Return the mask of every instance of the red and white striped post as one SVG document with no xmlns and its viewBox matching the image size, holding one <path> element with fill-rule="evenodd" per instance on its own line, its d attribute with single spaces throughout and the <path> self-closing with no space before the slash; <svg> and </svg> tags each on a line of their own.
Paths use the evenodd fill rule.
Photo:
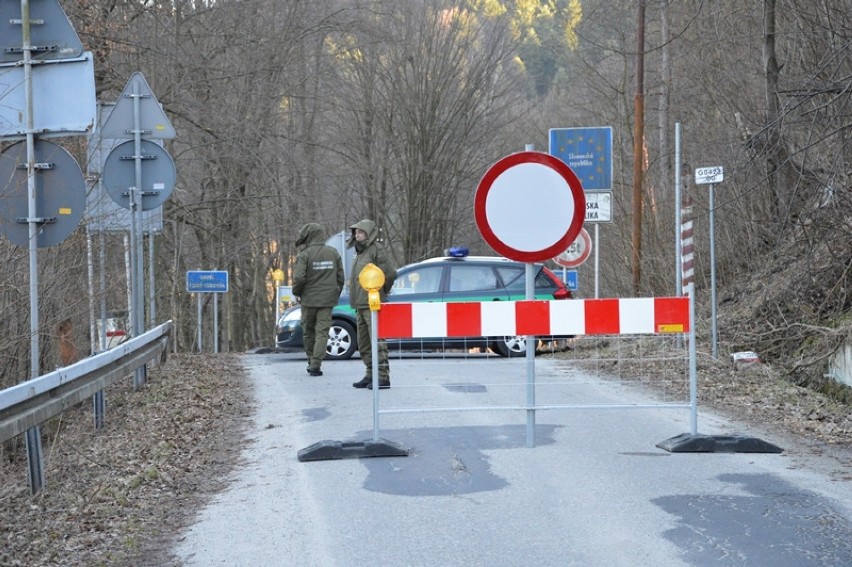
<svg viewBox="0 0 852 567">
<path fill-rule="evenodd" d="M 692 216 L 692 201 L 690 197 L 684 195 L 682 210 L 681 235 L 681 257 L 682 285 L 681 294 L 686 296 L 689 285 L 694 283 L 694 232 Z"/>
</svg>

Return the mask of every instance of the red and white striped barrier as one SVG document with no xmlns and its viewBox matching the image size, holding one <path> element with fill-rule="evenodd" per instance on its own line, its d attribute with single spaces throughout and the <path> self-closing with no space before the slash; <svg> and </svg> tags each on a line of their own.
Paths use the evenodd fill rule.
<svg viewBox="0 0 852 567">
<path fill-rule="evenodd" d="M 379 339 L 402 338 L 536 335 L 542 336 L 560 335 L 573 335 L 687 333 L 690 329 L 688 297 L 664 297 L 660 298 L 593 299 L 553 301 L 547 300 L 453 303 L 384 303 L 377 314 Z"/>
</svg>

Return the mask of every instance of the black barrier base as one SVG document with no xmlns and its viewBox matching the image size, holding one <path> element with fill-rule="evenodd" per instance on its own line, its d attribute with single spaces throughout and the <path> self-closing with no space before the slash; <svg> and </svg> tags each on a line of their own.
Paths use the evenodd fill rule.
<svg viewBox="0 0 852 567">
<path fill-rule="evenodd" d="M 361 442 L 345 442 L 329 440 L 320 441 L 298 451 L 298 461 L 330 460 L 350 458 L 409 456 L 409 450 L 397 443 L 383 439 L 376 441 L 370 440 Z"/>
<path fill-rule="evenodd" d="M 685 433 L 658 443 L 657 447 L 673 453 L 678 452 L 706 452 L 729 453 L 781 453 L 783 449 L 762 440 L 752 437 L 736 435 L 731 436 L 721 435 L 705 435 Z"/>
</svg>

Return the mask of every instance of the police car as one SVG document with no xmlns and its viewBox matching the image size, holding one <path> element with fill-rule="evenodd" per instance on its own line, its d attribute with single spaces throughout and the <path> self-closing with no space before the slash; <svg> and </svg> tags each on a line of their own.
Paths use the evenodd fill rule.
<svg viewBox="0 0 852 567">
<path fill-rule="evenodd" d="M 400 269 L 386 302 L 445 302 L 512 301 L 525 299 L 525 264 L 500 257 L 469 256 L 463 247 L 446 250 L 446 255 L 407 265 Z M 395 339 L 386 341 L 390 350 L 424 351 L 456 349 L 486 349 L 505 357 L 523 356 L 527 350 L 524 336 L 504 336 L 500 337 L 441 337 L 418 339 Z M 327 350 L 327 359 L 348 359 L 357 351 L 354 312 L 349 305 L 346 295 L 334 309 Z M 283 350 L 303 350 L 300 306 L 294 306 L 283 312 L 279 318 L 276 330 L 276 346 Z M 562 300 L 571 298 L 571 293 L 557 275 L 541 264 L 534 264 L 535 299 Z M 541 337 L 548 340 L 558 337 Z"/>
</svg>

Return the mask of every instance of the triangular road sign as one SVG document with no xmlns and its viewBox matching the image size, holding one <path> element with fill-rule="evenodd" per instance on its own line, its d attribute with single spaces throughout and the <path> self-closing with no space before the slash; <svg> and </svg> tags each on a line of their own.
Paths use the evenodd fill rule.
<svg viewBox="0 0 852 567">
<path fill-rule="evenodd" d="M 142 139 L 171 139 L 176 136 L 176 132 L 144 77 L 140 72 L 135 72 L 130 78 L 122 93 L 100 131 L 100 138 L 105 139 L 133 139 L 136 127 L 142 131 Z M 134 125 L 134 98 L 138 98 L 140 107 L 140 125 Z"/>
<path fill-rule="evenodd" d="M 83 52 L 83 45 L 64 11 L 57 0 L 43 0 L 38 2 L 30 2 L 30 44 L 32 48 L 33 59 L 46 60 L 72 59 L 80 57 Z M 23 39 L 22 2 L 0 2 L 0 59 L 3 63 L 18 62 L 23 59 L 22 43 Z"/>
</svg>

